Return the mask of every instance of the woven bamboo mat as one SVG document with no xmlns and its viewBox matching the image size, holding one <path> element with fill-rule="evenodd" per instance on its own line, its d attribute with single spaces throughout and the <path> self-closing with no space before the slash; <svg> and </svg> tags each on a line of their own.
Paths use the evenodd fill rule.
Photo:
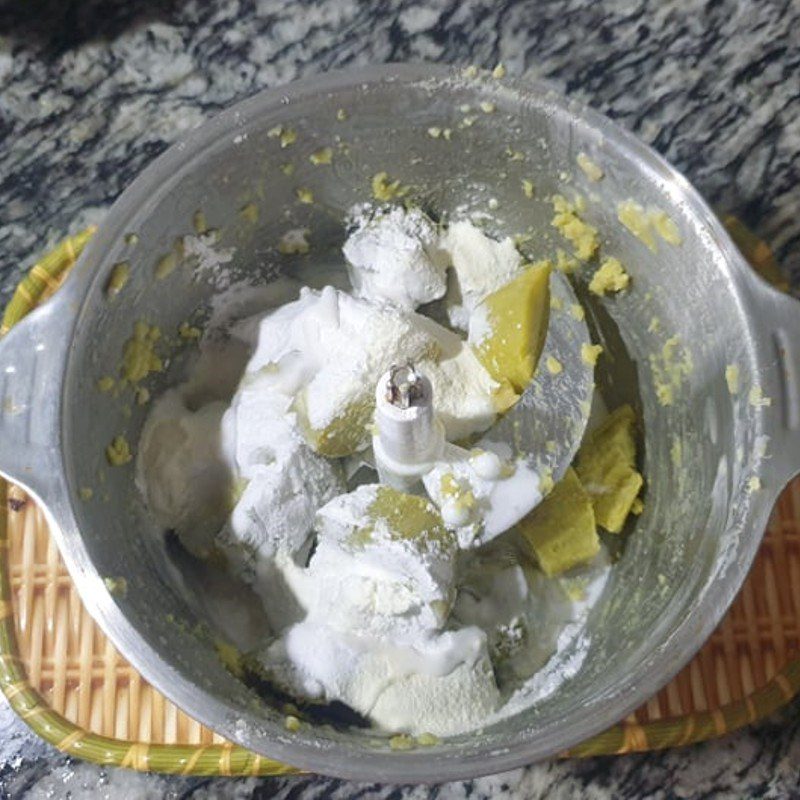
<svg viewBox="0 0 800 800">
<path fill-rule="evenodd" d="M 292 768 L 259 757 L 229 743 L 184 714 L 146 682 L 103 635 L 81 603 L 48 530 L 43 514 L 21 489 L 0 483 L 0 687 L 16 710 L 39 735 L 71 754 L 103 763 L 186 774 L 276 774 L 290 772 Z M 721 624 L 695 658 L 670 684 L 623 722 L 570 751 L 573 756 L 619 753 L 681 745 L 717 736 L 772 713 L 800 691 L 800 477 L 783 492 L 770 519 L 766 537 L 744 587 Z M 7 329 L 56 288 L 89 236 L 68 240 L 33 268 L 6 311 L 2 326 Z"/>
</svg>

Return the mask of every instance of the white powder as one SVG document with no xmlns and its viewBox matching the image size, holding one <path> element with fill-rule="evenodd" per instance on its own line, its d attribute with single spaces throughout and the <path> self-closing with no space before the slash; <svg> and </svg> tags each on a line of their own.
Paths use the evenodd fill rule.
<svg viewBox="0 0 800 800">
<path fill-rule="evenodd" d="M 232 567 L 250 582 L 254 580 L 260 561 L 293 555 L 301 548 L 310 534 L 317 509 L 343 490 L 343 479 L 338 465 L 314 453 L 298 431 L 295 415 L 290 411 L 293 396 L 283 392 L 284 380 L 282 374 L 267 370 L 247 373 L 222 420 L 221 436 L 225 451 L 233 455 L 241 495 L 215 542 L 225 553 Z"/>
<path fill-rule="evenodd" d="M 299 444 L 285 462 L 251 467 L 249 481 L 229 518 L 216 538 L 216 543 L 241 570 L 256 569 L 255 559 L 273 558 L 280 553 L 293 554 L 301 548 L 311 531 L 316 508 L 343 490 L 343 485 L 334 467 L 303 444 Z"/>
<path fill-rule="evenodd" d="M 491 663 L 487 655 L 483 654 L 474 664 L 462 663 L 444 677 L 430 676 L 423 673 L 409 674 L 389 684 L 380 695 L 370 711 L 370 717 L 387 730 L 406 731 L 416 735 L 427 732 L 439 736 L 446 736 L 463 732 L 481 725 L 498 706 L 500 697 Z"/>
<path fill-rule="evenodd" d="M 456 631 L 442 631 L 452 597 L 456 539 L 402 538 L 386 527 L 386 520 L 371 520 L 368 510 L 378 495 L 378 485 L 365 485 L 328 503 L 317 514 L 318 543 L 308 569 L 301 603 L 307 610 L 307 618 L 287 629 L 280 641 L 263 652 L 262 661 L 273 676 L 288 689 L 305 695 L 340 699 L 390 729 L 450 733 L 476 723 L 496 706 L 499 697 L 488 659 L 485 634 L 472 626 Z M 457 714 L 453 705 L 467 701 Z M 409 717 L 409 699 L 416 712 Z"/>
<path fill-rule="evenodd" d="M 384 303 L 375 303 L 352 297 L 342 291 L 327 287 L 321 291 L 303 290 L 298 300 L 284 305 L 267 315 L 245 321 L 234 328 L 234 336 L 257 343 L 247 368 L 248 373 L 278 367 L 281 391 L 288 395 L 300 395 L 300 402 L 294 407 L 302 409 L 310 427 L 321 431 L 355 404 L 371 402 L 376 379 L 394 364 L 413 361 L 433 384 L 435 408 L 445 426 L 448 438 L 461 439 L 488 428 L 496 418 L 494 394 L 499 387 L 466 344 L 455 334 L 427 318 Z"/>
<path fill-rule="evenodd" d="M 447 439 L 458 441 L 466 439 L 475 433 L 485 431 L 496 419 L 498 410 L 495 399 L 495 393 L 500 388 L 476 357 L 471 347 L 450 332 L 440 327 L 442 333 L 436 338 L 441 347 L 441 354 L 438 360 L 427 360 L 419 363 L 419 369 L 431 382 L 436 414 L 444 425 Z"/>
<path fill-rule="evenodd" d="M 539 573 L 532 573 L 531 591 L 537 605 L 537 623 L 543 643 L 549 645 L 549 652 L 543 650 L 541 659 L 523 666 L 520 677 L 526 679 L 486 722 L 491 723 L 521 711 L 553 694 L 565 682 L 577 674 L 587 656 L 590 642 L 585 626 L 588 613 L 598 600 L 608 581 L 611 563 L 607 550 L 602 546 L 594 561 L 571 576 L 554 580 L 546 578 Z"/>
<path fill-rule="evenodd" d="M 484 431 L 495 421 L 498 412 L 496 394 L 500 387 L 477 358 L 472 348 L 457 334 L 421 315 L 414 315 L 414 323 L 429 334 L 436 343 L 437 357 L 419 361 L 419 368 L 431 382 L 436 414 L 444 425 L 447 439 L 456 441 L 465 439 L 475 433 Z"/>
<path fill-rule="evenodd" d="M 212 282 L 215 288 L 221 290 L 230 286 L 232 280 L 231 271 L 223 266 L 232 261 L 236 251 L 234 247 L 224 248 L 216 248 L 217 235 L 213 230 L 207 233 L 196 235 L 185 235 L 182 240 L 183 250 L 185 258 L 194 262 L 195 274 Z"/>
<path fill-rule="evenodd" d="M 418 362 L 434 350 L 435 343 L 430 336 L 416 325 L 411 315 L 387 305 L 378 305 L 355 299 L 341 292 L 324 290 L 319 317 L 311 323 L 313 331 L 305 350 L 314 360 L 318 371 L 306 387 L 305 404 L 310 424 L 317 429 L 324 428 L 340 415 L 348 404 L 372 395 L 376 379 L 395 363 Z"/>
<path fill-rule="evenodd" d="M 488 450 L 484 450 L 470 455 L 470 464 L 477 477 L 483 480 L 490 481 L 497 481 L 503 476 L 504 468 L 504 462 L 498 454 Z"/>
<path fill-rule="evenodd" d="M 490 319 L 488 307 L 484 304 L 479 302 L 472 312 L 469 317 L 467 326 L 468 332 L 468 340 L 471 345 L 477 347 L 488 337 L 494 333 L 494 329 Z"/>
<path fill-rule="evenodd" d="M 463 330 L 468 330 L 470 313 L 482 299 L 508 282 L 520 272 L 523 260 L 510 236 L 498 242 L 487 236 L 469 221 L 459 221 L 451 224 L 442 239 L 441 245 L 449 254 L 456 278 L 456 286 L 448 303 L 448 314 L 452 325 Z"/>
<path fill-rule="evenodd" d="M 309 573 L 319 596 L 320 610 L 327 623 L 336 628 L 357 634 L 391 638 L 396 643 L 416 639 L 422 632 L 438 629 L 443 623 L 451 598 L 456 537 L 432 541 L 421 535 L 415 539 L 399 538 L 387 529 L 385 520 L 370 520 L 366 512 L 377 496 L 378 485 L 365 485 L 348 494 L 340 495 L 319 510 L 317 517 L 317 547 L 309 566 Z M 366 526 L 372 531 L 368 538 L 360 534 Z"/>
<path fill-rule="evenodd" d="M 311 427 L 322 430 L 344 412 L 349 405 L 372 395 L 375 380 L 394 363 L 420 360 L 435 349 L 435 343 L 429 333 L 416 328 L 410 314 L 392 306 L 367 302 L 327 286 L 323 291 L 302 290 L 299 300 L 287 304 L 255 322 L 258 328 L 256 349 L 247 367 L 249 373 L 279 366 L 286 393 L 293 394 L 303 390 L 303 406 Z"/>
<path fill-rule="evenodd" d="M 559 633 L 574 616 L 573 605 L 558 581 L 545 578 L 538 570 L 523 562 L 512 548 L 505 552 L 493 552 L 490 548 L 477 554 L 467 566 L 461 581 L 453 612 L 453 618 L 463 625 L 475 625 L 486 633 L 493 662 L 503 684 L 517 685 L 543 666 L 556 651 Z"/>
<path fill-rule="evenodd" d="M 354 294 L 370 300 L 387 301 L 409 309 L 442 298 L 447 290 L 446 269 L 451 266 L 454 272 L 454 285 L 449 293 L 448 312 L 450 323 L 459 329 L 467 330 L 472 312 L 482 299 L 508 282 L 521 270 L 523 260 L 510 236 L 497 242 L 468 220 L 454 221 L 441 236 L 435 224 L 419 209 L 406 210 L 398 205 L 387 210 L 361 204 L 351 211 L 350 222 L 354 227 L 343 247 Z"/>
<path fill-rule="evenodd" d="M 456 532 L 460 547 L 465 549 L 482 546 L 506 531 L 541 501 L 539 476 L 522 460 L 511 461 L 499 446 L 500 454 L 485 451 L 474 453 L 447 443 L 443 457 L 422 479 L 428 494 L 441 511 L 445 524 Z"/>
<path fill-rule="evenodd" d="M 439 246 L 439 235 L 436 225 L 419 209 L 405 210 L 399 206 L 376 210 L 368 206 L 358 206 L 351 211 L 350 221 L 354 229 L 342 246 L 355 296 L 377 301 L 387 301 L 410 310 L 444 296 L 446 289 L 445 271 L 449 259 Z"/>
<path fill-rule="evenodd" d="M 496 676 L 513 687 L 573 644 L 602 580 L 594 576 L 583 604 L 568 600 L 575 588 L 520 563 L 504 532 L 540 500 L 538 476 L 506 446 L 490 444 L 475 453 L 448 444 L 444 458 L 425 479 L 425 487 L 442 514 L 447 529 L 436 538 L 401 535 L 384 519 L 369 519 L 378 487 L 367 485 L 345 495 L 341 463 L 318 456 L 306 442 L 303 431 L 322 430 L 360 404 L 372 402 L 375 380 L 394 364 L 412 360 L 432 382 L 435 411 L 452 442 L 485 430 L 497 419 L 499 387 L 459 335 L 412 311 L 418 305 L 444 296 L 446 268 L 452 261 L 456 290 L 447 300 L 451 320 L 477 337 L 481 327 L 476 305 L 519 272 L 522 260 L 510 239 L 495 242 L 468 222 L 456 222 L 443 237 L 421 211 L 357 209 L 354 230 L 344 248 L 357 297 L 328 285 L 315 291 L 283 278 L 267 287 L 233 286 L 213 306 L 211 327 L 225 327 L 225 336 L 206 336 L 194 375 L 182 388 L 165 394 L 154 406 L 143 433 L 137 463 L 137 481 L 159 524 L 177 529 L 188 548 L 203 556 L 213 547 L 224 551 L 229 568 L 259 593 L 274 635 L 258 656 L 275 681 L 289 692 L 326 701 L 340 700 L 388 730 L 447 735 L 467 731 L 554 690 L 560 675 L 547 665 L 503 704 Z M 186 254 L 220 287 L 227 286 L 233 250 L 215 250 L 213 236 L 186 237 Z M 443 486 L 446 474 L 472 502 L 461 505 Z M 234 392 L 228 375 L 241 368 L 244 374 Z M 566 667 L 575 670 L 582 661 L 577 655 Z"/>
<path fill-rule="evenodd" d="M 198 555 L 205 555 L 211 545 L 214 534 L 224 520 L 233 473 L 232 454 L 224 452 L 221 439 L 221 427 L 225 404 L 220 402 L 211 403 L 196 411 L 188 410 L 179 390 L 170 390 L 160 398 L 149 415 L 140 437 L 136 465 L 136 482 L 157 522 L 165 529 L 175 529 L 188 549 Z"/>
<path fill-rule="evenodd" d="M 499 695 L 487 654 L 485 634 L 476 628 L 468 627 L 420 639 L 414 647 L 401 647 L 336 631 L 322 623 L 308 619 L 289 629 L 285 637 L 268 648 L 261 657 L 275 679 L 293 693 L 313 698 L 338 698 L 385 729 L 418 734 L 428 732 L 443 736 L 477 727 L 499 704 Z"/>
</svg>

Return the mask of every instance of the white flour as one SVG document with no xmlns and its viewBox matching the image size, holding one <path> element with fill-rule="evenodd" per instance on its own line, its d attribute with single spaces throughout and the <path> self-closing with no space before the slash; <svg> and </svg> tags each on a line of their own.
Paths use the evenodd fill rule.
<svg viewBox="0 0 800 800">
<path fill-rule="evenodd" d="M 482 299 L 508 282 L 520 272 L 523 260 L 510 237 L 499 242 L 487 236 L 469 221 L 459 221 L 451 224 L 442 239 L 441 246 L 449 253 L 456 279 L 453 296 L 448 305 L 449 318 L 452 325 L 462 330 L 467 330 L 473 310 Z"/>
<path fill-rule="evenodd" d="M 350 220 L 355 228 L 346 240 L 343 249 L 354 294 L 370 300 L 387 301 L 411 310 L 444 296 L 446 289 L 445 271 L 449 261 L 448 255 L 440 249 L 437 226 L 418 208 L 407 211 L 400 207 L 374 211 L 368 206 L 359 206 L 354 211 Z"/>
<path fill-rule="evenodd" d="M 410 540 L 395 537 L 384 521 L 372 529 L 369 538 L 362 533 L 370 523 L 369 509 L 381 488 L 371 484 L 334 499 L 317 513 L 318 544 L 308 569 L 301 602 L 308 612 L 304 620 L 289 628 L 262 656 L 265 665 L 287 689 L 314 697 L 336 697 L 390 729 L 417 728 L 423 719 L 426 731 L 443 735 L 457 731 L 464 722 L 474 725 L 497 705 L 498 695 L 489 664 L 485 633 L 470 625 L 453 632 L 443 630 L 454 587 L 455 538 Z M 462 700 L 460 713 L 453 715 L 455 699 Z M 409 703 L 422 718 L 410 715 Z"/>
<path fill-rule="evenodd" d="M 234 327 L 233 335 L 256 344 L 247 368 L 249 374 L 279 366 L 274 378 L 284 394 L 301 397 L 301 409 L 312 429 L 324 429 L 358 403 L 368 402 L 374 390 L 374 380 L 393 365 L 410 361 L 420 365 L 433 383 L 436 410 L 444 424 L 449 438 L 460 439 L 485 429 L 494 421 L 497 411 L 492 395 L 500 387 L 489 375 L 468 346 L 455 334 L 427 318 L 391 305 L 354 298 L 342 291 L 327 287 L 321 291 L 302 289 L 298 300 L 284 305 L 266 316 L 254 317 Z"/>
<path fill-rule="evenodd" d="M 461 549 L 468 549 L 485 545 L 507 530 L 540 502 L 539 477 L 523 460 L 511 461 L 506 452 L 502 456 L 490 451 L 471 452 L 447 443 L 442 460 L 422 478 L 427 493 L 439 508 L 444 520 L 456 531 Z"/>
<path fill-rule="evenodd" d="M 232 279 L 230 270 L 224 266 L 233 260 L 235 252 L 235 247 L 223 248 L 216 248 L 217 237 L 214 232 L 210 231 L 208 233 L 184 236 L 182 240 L 183 252 L 185 258 L 194 264 L 195 274 L 211 282 L 219 291 L 229 287 Z"/>
<path fill-rule="evenodd" d="M 362 206 L 353 213 L 355 229 L 344 248 L 354 293 L 328 285 L 312 289 L 284 277 L 266 287 L 233 286 L 214 301 L 207 334 L 189 381 L 157 400 L 144 427 L 137 459 L 137 482 L 158 523 L 177 531 L 186 547 L 199 556 L 221 551 L 230 570 L 260 594 L 273 636 L 256 654 L 274 681 L 291 693 L 321 701 L 341 700 L 387 730 L 447 735 L 470 730 L 553 689 L 557 677 L 541 670 L 504 704 L 505 697 L 579 634 L 589 604 L 569 601 L 566 585 L 526 566 L 503 533 L 540 500 L 539 476 L 501 444 L 473 452 L 448 444 L 443 458 L 423 480 L 432 502 L 424 506 L 433 526 L 404 533 L 403 518 L 375 517 L 378 484 L 345 491 L 345 460 L 320 456 L 316 434 L 334 425 L 362 425 L 355 438 L 367 447 L 372 435 L 358 414 L 373 401 L 375 380 L 392 365 L 411 361 L 431 380 L 435 411 L 451 443 L 484 431 L 497 419 L 499 387 L 462 337 L 412 309 L 445 296 L 448 269 L 457 288 L 445 299 L 453 325 L 474 333 L 481 323 L 469 317 L 479 301 L 516 275 L 523 261 L 509 239 L 496 243 L 468 222 L 455 222 L 444 235 L 422 212 L 397 208 L 376 213 Z M 232 251 L 215 250 L 209 236 L 185 238 L 185 252 L 222 287 Z M 594 585 L 602 586 L 607 565 L 593 567 Z M 360 464 L 372 462 L 368 451 L 352 455 Z"/>
<path fill-rule="evenodd" d="M 136 482 L 157 522 L 166 529 L 174 529 L 181 537 L 188 549 L 198 555 L 206 555 L 216 532 L 224 520 L 224 511 L 232 472 L 231 455 L 224 452 L 219 434 L 225 406 L 222 402 L 209 403 L 197 411 L 188 410 L 181 391 L 173 389 L 161 396 L 150 413 L 140 439 L 137 458 Z"/>
</svg>

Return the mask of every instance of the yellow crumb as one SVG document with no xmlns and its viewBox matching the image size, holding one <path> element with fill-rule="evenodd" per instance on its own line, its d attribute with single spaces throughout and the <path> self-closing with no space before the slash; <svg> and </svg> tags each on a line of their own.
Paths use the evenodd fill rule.
<svg viewBox="0 0 800 800">
<path fill-rule="evenodd" d="M 164 279 L 174 270 L 177 265 L 178 261 L 176 253 L 170 252 L 160 257 L 156 262 L 154 273 L 157 279 Z"/>
<path fill-rule="evenodd" d="M 281 148 L 287 148 L 296 142 L 297 138 L 297 134 L 295 130 L 290 128 L 285 128 L 279 125 L 274 127 L 267 132 L 267 136 L 270 138 L 279 138 Z"/>
<path fill-rule="evenodd" d="M 563 366 L 560 361 L 551 355 L 547 357 L 546 362 L 546 367 L 549 372 L 554 375 L 560 374 L 563 370 Z"/>
<path fill-rule="evenodd" d="M 391 737 L 389 741 L 389 745 L 392 750 L 406 750 L 413 749 L 416 743 L 413 737 L 407 734 L 398 734 Z"/>
<path fill-rule="evenodd" d="M 530 199 L 534 197 L 535 188 L 533 182 L 528 179 L 522 179 L 522 183 L 523 193 L 526 197 Z"/>
<path fill-rule="evenodd" d="M 106 448 L 106 456 L 108 463 L 112 466 L 121 466 L 130 462 L 133 456 L 127 439 L 124 436 L 120 435 L 115 437 Z"/>
<path fill-rule="evenodd" d="M 314 201 L 314 197 L 313 192 L 309 189 L 304 187 L 296 188 L 296 195 L 299 201 L 304 204 L 312 204 Z"/>
<path fill-rule="evenodd" d="M 682 443 L 676 436 L 673 441 L 670 451 L 670 457 L 673 464 L 676 468 L 680 467 L 682 463 L 682 459 L 683 455 L 682 450 Z"/>
<path fill-rule="evenodd" d="M 379 201 L 386 202 L 405 196 L 409 192 L 409 187 L 403 186 L 398 178 L 397 180 L 391 180 L 387 172 L 379 172 L 374 175 L 371 182 L 372 192 L 374 198 Z"/>
<path fill-rule="evenodd" d="M 596 345 L 584 343 L 581 347 L 581 358 L 584 364 L 594 367 L 603 351 L 603 347 L 600 345 Z"/>
<path fill-rule="evenodd" d="M 283 174 L 287 176 L 293 176 L 295 169 L 294 163 L 288 162 L 281 165 L 280 168 Z"/>
<path fill-rule="evenodd" d="M 578 165 L 590 181 L 596 182 L 601 180 L 604 176 L 604 172 L 601 167 L 594 162 L 585 152 L 579 152 L 576 158 L 576 161 Z"/>
<path fill-rule="evenodd" d="M 648 247 L 651 251 L 656 252 L 656 244 L 652 229 L 651 219 L 642 207 L 634 201 L 629 199 L 618 204 L 617 209 L 617 216 L 619 220 L 628 230 Z"/>
<path fill-rule="evenodd" d="M 105 393 L 112 391 L 115 385 L 114 377 L 109 376 L 102 376 L 97 382 L 96 386 L 99 391 Z"/>
<path fill-rule="evenodd" d="M 343 121 L 347 119 L 348 115 L 344 108 L 339 108 L 336 113 L 336 119 L 339 121 Z"/>
<path fill-rule="evenodd" d="M 767 407 L 771 406 L 771 399 L 763 394 L 763 389 L 758 385 L 756 385 L 751 388 L 748 398 L 749 404 L 754 407 Z"/>
<path fill-rule="evenodd" d="M 296 732 L 301 728 L 301 724 L 300 720 L 296 716 L 292 715 L 287 715 L 284 720 L 284 725 L 285 729 L 291 732 Z"/>
<path fill-rule="evenodd" d="M 572 244 L 576 255 L 581 261 L 586 261 L 596 253 L 599 245 L 598 233 L 596 228 L 580 219 L 578 214 L 585 205 L 579 197 L 573 203 L 560 195 L 555 195 L 552 199 L 555 214 L 551 222 L 552 226 L 558 229 L 563 236 Z"/>
<path fill-rule="evenodd" d="M 124 379 L 131 383 L 137 383 L 146 377 L 152 372 L 161 372 L 164 366 L 162 359 L 156 354 L 154 349 L 156 342 L 160 339 L 161 333 L 158 327 L 149 325 L 144 320 L 135 322 L 133 335 L 126 342 L 123 348 L 123 355 L 121 373 Z"/>
<path fill-rule="evenodd" d="M 657 333 L 660 329 L 661 325 L 660 320 L 657 316 L 652 317 L 648 326 L 648 332 Z"/>
<path fill-rule="evenodd" d="M 733 364 L 726 365 L 725 374 L 725 378 L 730 395 L 737 395 L 739 391 L 739 380 L 740 374 L 738 365 Z"/>
<path fill-rule="evenodd" d="M 427 133 L 431 138 L 438 139 L 442 134 L 442 129 L 436 126 L 432 126 L 427 129 Z"/>
<path fill-rule="evenodd" d="M 636 497 L 631 506 L 631 513 L 638 516 L 642 514 L 644 510 L 644 503 L 641 498 Z"/>
<path fill-rule="evenodd" d="M 106 293 L 107 297 L 112 298 L 116 297 L 121 291 L 129 280 L 130 272 L 130 264 L 126 261 L 117 263 L 113 267 L 109 279 L 106 286 Z"/>
<path fill-rule="evenodd" d="M 559 310 L 563 309 L 563 303 L 562 299 L 556 296 L 551 295 L 549 305 L 552 310 Z"/>
<path fill-rule="evenodd" d="M 149 401 L 150 397 L 150 393 L 148 389 L 144 387 L 138 387 L 135 391 L 135 398 L 137 405 L 145 405 Z"/>
<path fill-rule="evenodd" d="M 479 72 L 478 68 L 474 65 L 470 65 L 463 69 L 463 73 L 464 77 L 472 79 L 478 76 Z"/>
<path fill-rule="evenodd" d="M 240 217 L 246 221 L 254 224 L 258 221 L 259 213 L 259 208 L 255 203 L 251 202 L 242 207 L 239 212 Z"/>
<path fill-rule="evenodd" d="M 428 732 L 424 732 L 416 738 L 417 744 L 424 746 L 434 746 L 440 742 L 439 738 L 433 734 Z"/>
<path fill-rule="evenodd" d="M 627 273 L 618 259 L 611 257 L 605 259 L 599 268 L 594 274 L 589 285 L 589 290 L 598 296 L 602 296 L 610 292 L 618 292 L 628 287 L 630 281 L 630 277 Z"/>
<path fill-rule="evenodd" d="M 187 341 L 196 341 L 201 338 L 202 332 L 198 327 L 190 325 L 188 322 L 182 322 L 178 328 L 178 335 L 183 339 Z"/>
<path fill-rule="evenodd" d="M 309 159 L 312 164 L 316 166 L 319 165 L 329 165 L 332 163 L 333 151 L 331 147 L 323 147 L 310 154 Z"/>
<path fill-rule="evenodd" d="M 496 109 L 496 105 L 492 102 L 488 101 L 482 101 L 479 105 L 481 109 L 484 113 L 489 114 L 494 113 Z"/>
<path fill-rule="evenodd" d="M 199 209 L 193 213 L 193 228 L 198 235 L 202 235 L 208 231 L 208 226 L 206 216 L 202 210 Z"/>
<path fill-rule="evenodd" d="M 682 244 L 682 237 L 679 229 L 676 223 L 663 211 L 658 209 L 650 210 L 649 217 L 657 234 L 667 243 L 676 246 Z"/>
<path fill-rule="evenodd" d="M 91 487 L 81 487 L 79 491 L 79 496 L 82 501 L 87 502 L 92 499 L 93 495 L 93 491 Z"/>
<path fill-rule="evenodd" d="M 127 580 L 121 576 L 116 576 L 114 577 L 105 577 L 103 581 L 107 589 L 112 596 L 124 596 L 127 592 Z"/>
<path fill-rule="evenodd" d="M 501 63 L 498 63 L 492 71 L 492 77 L 496 79 L 501 79 L 505 77 L 507 73 L 505 66 Z"/>
<path fill-rule="evenodd" d="M 583 321 L 585 318 L 585 310 L 581 304 L 575 303 L 577 304 L 571 304 L 569 311 L 571 316 L 578 321 Z"/>
<path fill-rule="evenodd" d="M 649 357 L 657 399 L 662 406 L 669 406 L 674 403 L 675 391 L 680 388 L 682 383 L 691 373 L 693 369 L 693 363 L 691 354 L 687 348 L 683 347 L 678 336 L 673 336 L 665 342 L 660 353 L 652 353 Z"/>
<path fill-rule="evenodd" d="M 760 490 L 762 487 L 762 483 L 759 477 L 754 475 L 749 478 L 747 485 L 747 489 L 749 493 L 753 493 Z"/>
<path fill-rule="evenodd" d="M 579 264 L 577 260 L 567 255 L 565 251 L 558 249 L 556 255 L 556 260 L 555 265 L 556 269 L 565 274 L 569 275 L 577 271 L 579 267 Z"/>
<path fill-rule="evenodd" d="M 277 248 L 280 253 L 284 255 L 306 254 L 310 251 L 310 246 L 307 237 L 310 232 L 309 229 L 293 229 L 285 233 L 279 241 Z"/>
</svg>

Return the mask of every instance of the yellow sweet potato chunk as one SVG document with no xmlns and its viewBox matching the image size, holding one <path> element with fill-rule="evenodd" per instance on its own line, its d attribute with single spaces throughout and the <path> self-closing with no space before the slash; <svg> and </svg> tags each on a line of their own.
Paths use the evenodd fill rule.
<svg viewBox="0 0 800 800">
<path fill-rule="evenodd" d="M 643 478 L 635 467 L 636 449 L 634 437 L 635 417 L 633 409 L 627 404 L 614 411 L 586 440 L 579 451 L 576 463 L 577 474 L 585 489 L 591 497 L 597 524 L 613 534 L 620 532 L 643 484 Z"/>
<path fill-rule="evenodd" d="M 545 261 L 530 266 L 517 277 L 484 299 L 477 313 L 482 314 L 489 329 L 475 344 L 475 351 L 480 361 L 494 379 L 502 384 L 508 381 L 516 392 L 521 393 L 531 381 L 543 347 L 548 328 L 550 304 L 549 281 L 552 265 Z"/>
<path fill-rule="evenodd" d="M 371 395 L 366 394 L 362 397 L 351 402 L 344 408 L 341 414 L 334 419 L 324 429 L 316 429 L 309 423 L 302 394 L 295 401 L 295 410 L 302 430 L 309 445 L 321 455 L 334 458 L 345 457 L 353 454 L 364 447 L 369 440 L 369 427 L 372 422 L 374 410 L 374 403 Z"/>
<path fill-rule="evenodd" d="M 600 545 L 591 498 L 583 487 L 574 470 L 569 468 L 560 482 L 556 484 L 550 494 L 517 525 L 526 545 L 546 575 L 553 576 L 590 561 L 597 555 Z"/>
</svg>

